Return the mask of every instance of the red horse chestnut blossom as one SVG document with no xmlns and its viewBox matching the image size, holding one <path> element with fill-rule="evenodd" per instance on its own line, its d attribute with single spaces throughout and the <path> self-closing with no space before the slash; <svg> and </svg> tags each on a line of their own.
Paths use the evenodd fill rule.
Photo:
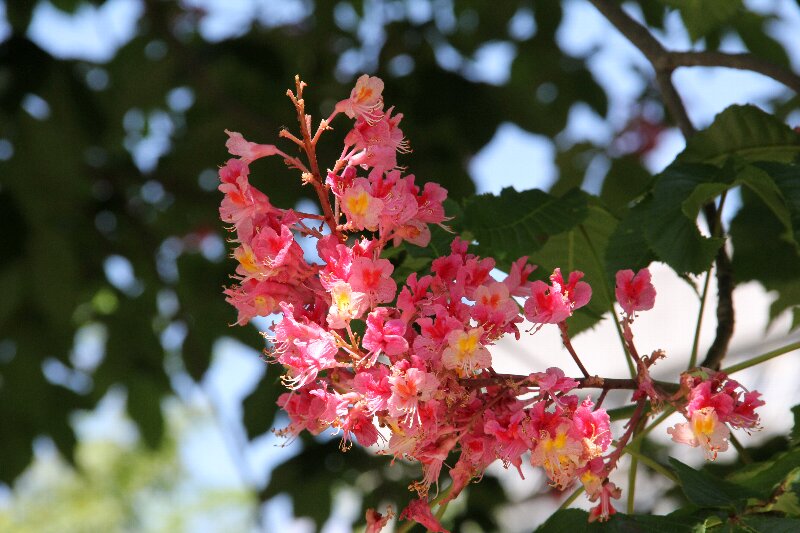
<svg viewBox="0 0 800 533">
<path fill-rule="evenodd" d="M 644 268 L 634 275 L 633 270 L 622 270 L 616 273 L 616 282 L 615 295 L 618 302 L 628 316 L 632 316 L 635 311 L 642 311 L 652 309 L 655 302 L 656 292 L 651 282 L 651 275 L 648 269 Z"/>
<path fill-rule="evenodd" d="M 730 433 L 729 426 L 747 430 L 757 428 L 759 419 L 754 409 L 764 404 L 758 392 L 749 392 L 743 389 L 737 381 L 730 379 L 723 373 L 702 368 L 701 375 L 697 376 L 686 374 L 682 375 L 682 387 L 689 390 L 688 399 L 684 413 L 689 423 L 680 423 L 667 430 L 674 441 L 694 447 L 702 447 L 708 459 L 716 459 L 718 452 L 727 450 Z"/>
<path fill-rule="evenodd" d="M 397 165 L 397 155 L 409 150 L 400 126 L 401 114 L 383 110 L 383 81 L 365 74 L 315 131 L 305 109 L 304 84 L 297 78 L 295 90 L 287 93 L 297 112 L 300 134 L 282 130 L 279 137 L 298 145 L 306 160 L 290 156 L 274 145 L 252 143 L 236 132 L 227 132 L 230 158 L 220 169 L 221 219 L 231 227 L 236 282 L 223 293 L 238 312 L 236 323 L 242 326 L 255 316 L 279 315 L 268 338 L 268 361 L 283 366 L 286 391 L 277 401 L 289 417 L 289 426 L 277 433 L 289 436 L 331 430 L 342 435 L 343 450 L 354 441 L 396 458 L 420 463 L 423 475 L 411 488 L 415 494 L 399 518 L 415 521 L 434 531 L 446 531 L 430 507 L 446 505 L 496 460 L 521 472 L 523 461 L 542 468 L 551 485 L 562 490 L 580 483 L 595 506 L 589 519 L 607 520 L 615 512 L 611 503 L 621 492 L 609 478 L 635 431 L 649 418 L 648 406 L 668 404 L 681 410 L 689 421 L 669 430 L 676 441 L 703 447 L 710 459 L 727 447 L 728 426 L 753 429 L 759 420 L 753 409 L 763 404 L 758 393 L 747 391 L 721 373 L 685 374 L 679 393 L 650 378 L 649 368 L 663 353 L 639 357 L 631 330 L 635 312 L 653 308 L 655 297 L 648 270 L 617 272 L 616 296 L 626 315 L 621 319 L 626 350 L 637 365 L 635 379 L 592 377 L 570 342 L 566 321 L 589 302 L 593 291 L 579 270 L 564 277 L 557 267 L 546 281 L 529 279 L 536 267 L 523 257 L 511 262 L 507 277 L 494 278 L 495 259 L 469 253 L 470 242 L 454 237 L 449 252 L 433 259 L 429 269 L 400 278 L 390 260 L 392 247 L 429 245 L 432 224 L 444 227 L 446 190 L 431 181 L 423 185 Z M 574 379 L 556 366 L 521 376 L 497 373 L 491 347 L 507 335 L 519 340 L 523 315 L 537 327 L 557 323 L 564 345 L 584 375 Z M 249 163 L 263 157 L 281 157 L 317 195 L 322 214 L 298 212 L 273 206 L 266 195 L 251 185 Z M 601 404 L 611 388 L 632 390 L 636 409 L 613 451 L 610 417 Z M 340 157 L 322 174 L 316 152 L 318 142 L 339 114 L 351 119 Z M 369 510 L 366 517 L 367 531 L 379 532 L 394 514 Z M 298 245 L 298 236 L 316 239 L 315 259 Z M 434 504 L 428 492 L 446 483 L 445 491 Z M 581 389 L 602 389 L 596 403 Z"/>
</svg>

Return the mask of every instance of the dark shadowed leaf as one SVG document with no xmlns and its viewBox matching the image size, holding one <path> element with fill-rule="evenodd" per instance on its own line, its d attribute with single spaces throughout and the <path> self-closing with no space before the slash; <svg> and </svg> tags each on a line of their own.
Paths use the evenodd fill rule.
<svg viewBox="0 0 800 533">
<path fill-rule="evenodd" d="M 761 533 L 795 533 L 800 530 L 800 519 L 770 516 L 757 516 L 749 516 L 742 518 L 741 522 L 752 530 Z"/>
<path fill-rule="evenodd" d="M 600 197 L 607 206 L 615 213 L 625 208 L 647 190 L 653 179 L 652 175 L 646 170 L 638 159 L 632 156 L 625 156 L 613 160 L 610 168 L 603 182 Z"/>
<path fill-rule="evenodd" d="M 267 373 L 259 382 L 251 394 L 243 400 L 243 422 L 249 439 L 253 439 L 271 429 L 278 409 L 276 402 L 281 394 L 288 392 L 278 378 L 279 366 L 270 364 L 267 369 Z"/>
<path fill-rule="evenodd" d="M 742 7 L 740 0 L 660 0 L 667 5 L 679 9 L 683 21 L 692 40 L 696 41 L 710 32 L 719 28 L 730 21 Z"/>
<path fill-rule="evenodd" d="M 757 280 L 769 290 L 777 291 L 779 297 L 770 305 L 770 322 L 784 311 L 800 304 L 800 287 L 795 280 L 800 274 L 800 257 L 793 239 L 782 237 L 787 233 L 786 228 L 767 205 L 748 188 L 743 188 L 742 195 L 743 205 L 730 225 L 730 233 L 733 250 L 732 265 L 739 281 Z M 765 268 L 765 265 L 780 265 L 779 268 Z"/>
<path fill-rule="evenodd" d="M 618 533 L 683 533 L 688 531 L 701 520 L 692 516 L 656 516 L 615 514 L 605 523 L 596 522 L 588 523 L 589 514 L 585 511 L 574 509 L 559 510 L 535 531 L 543 533 L 582 533 L 601 533 L 605 532 Z"/>
<path fill-rule="evenodd" d="M 767 30 L 772 18 L 744 10 L 733 21 L 733 25 L 747 47 L 754 55 L 786 68 L 791 68 L 789 57 L 786 50 L 781 43 L 772 37 Z"/>
<path fill-rule="evenodd" d="M 606 252 L 606 268 L 608 273 L 613 275 L 619 270 L 627 269 L 638 270 L 647 266 L 657 258 L 650 248 L 645 237 L 645 225 L 649 215 L 652 197 L 648 197 L 632 208 L 618 224 L 609 238 L 608 246 Z"/>
<path fill-rule="evenodd" d="M 137 425 L 146 444 L 152 449 L 157 448 L 161 442 L 164 429 L 164 423 L 161 402 L 164 388 L 163 384 L 153 381 L 148 375 L 134 375 L 127 380 L 128 400 L 127 407 L 129 413 Z"/>
<path fill-rule="evenodd" d="M 784 164 L 773 162 L 760 162 L 753 165 L 765 172 L 773 181 L 786 205 L 790 225 L 787 225 L 787 229 L 791 229 L 791 235 L 796 245 L 800 250 L 800 164 Z M 786 225 L 786 221 L 782 210 L 773 206 L 778 203 L 777 200 L 770 202 L 760 195 L 782 222 Z"/>
<path fill-rule="evenodd" d="M 659 258 L 668 264 L 678 273 L 700 273 L 708 268 L 722 243 L 722 239 L 705 237 L 700 232 L 696 222 L 697 212 L 690 217 L 684 211 L 684 204 L 702 185 L 705 198 L 714 195 L 720 179 L 718 169 L 705 165 L 690 165 L 674 164 L 657 176 L 648 215 L 644 220 L 645 226 L 645 235 L 649 246 Z M 698 208 L 700 202 L 693 201 L 694 208 Z"/>
<path fill-rule="evenodd" d="M 698 506 L 723 508 L 739 506 L 749 498 L 753 496 L 755 491 L 726 481 L 715 477 L 705 472 L 696 470 L 673 458 L 669 458 L 670 462 L 678 477 L 683 491 L 689 501 Z"/>
</svg>

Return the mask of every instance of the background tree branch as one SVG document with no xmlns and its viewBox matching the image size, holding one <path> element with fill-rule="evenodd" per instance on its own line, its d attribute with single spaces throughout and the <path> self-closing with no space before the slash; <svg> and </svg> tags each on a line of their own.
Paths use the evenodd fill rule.
<svg viewBox="0 0 800 533">
<path fill-rule="evenodd" d="M 693 136 L 696 131 L 671 78 L 675 67 L 696 65 L 709 66 L 722 66 L 752 70 L 777 79 L 793 89 L 800 88 L 800 77 L 747 54 L 730 55 L 721 53 L 670 52 L 642 25 L 625 12 L 620 6 L 608 0 L 588 0 L 647 58 L 654 70 L 657 83 L 666 107 L 687 140 Z M 735 285 L 730 259 L 724 245 L 720 249 L 715 260 L 718 295 L 716 336 L 701 365 L 718 369 L 726 354 L 734 330 L 735 318 L 732 296 Z M 714 228 L 718 217 L 716 206 L 711 202 L 705 206 L 703 211 L 710 228 Z M 725 234 L 719 225 L 719 234 Z"/>
</svg>

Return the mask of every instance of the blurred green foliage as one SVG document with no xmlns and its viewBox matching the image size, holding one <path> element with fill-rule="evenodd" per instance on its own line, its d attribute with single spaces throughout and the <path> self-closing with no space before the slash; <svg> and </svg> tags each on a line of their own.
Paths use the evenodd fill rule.
<svg viewBox="0 0 800 533">
<path fill-rule="evenodd" d="M 30 467 L 15 481 L 13 497 L 0 508 L 0 531 L 19 533 L 61 533 L 131 531 L 154 533 L 197 530 L 199 523 L 206 530 L 248 531 L 254 528 L 257 516 L 255 495 L 246 487 L 232 483 L 212 485 L 199 481 L 188 469 L 181 457 L 181 446 L 217 422 L 208 408 L 191 407 L 172 401 L 165 411 L 168 422 L 164 438 L 155 449 L 148 448 L 135 438 L 135 429 L 131 430 L 131 421 L 118 411 L 105 408 L 105 427 L 101 432 L 84 429 L 75 451 L 75 465 L 70 465 L 54 450 L 45 448 L 39 451 Z"/>
</svg>

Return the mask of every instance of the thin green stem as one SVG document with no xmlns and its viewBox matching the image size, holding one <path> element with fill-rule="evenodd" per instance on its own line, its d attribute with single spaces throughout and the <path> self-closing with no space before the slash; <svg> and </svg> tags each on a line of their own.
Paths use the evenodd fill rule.
<svg viewBox="0 0 800 533">
<path fill-rule="evenodd" d="M 398 526 L 396 530 L 396 533 L 406 533 L 411 530 L 410 529 L 416 525 L 417 525 L 417 523 L 413 521 L 405 521 L 403 524 Z"/>
<path fill-rule="evenodd" d="M 729 439 L 731 443 L 737 451 L 741 460 L 745 464 L 750 464 L 754 461 L 750 455 L 735 435 L 731 433 Z"/>
<path fill-rule="evenodd" d="M 438 507 L 435 517 L 436 516 L 437 520 L 441 520 L 447 508 L 450 501 L 448 501 Z"/>
<path fill-rule="evenodd" d="M 611 295 L 611 291 L 605 275 L 601 275 L 601 287 L 605 297 L 609 303 L 609 310 L 625 355 L 625 360 L 632 378 L 636 376 L 636 370 L 628 353 L 627 345 L 624 338 L 623 332 L 617 320 L 616 313 L 613 304 L 614 300 Z M 606 270 L 604 265 L 600 260 L 590 237 L 583 224 L 579 224 L 579 228 L 587 243 L 590 253 L 600 272 L 605 274 Z"/>
<path fill-rule="evenodd" d="M 452 482 L 445 490 L 440 492 L 435 498 L 430 501 L 431 506 L 438 504 L 441 500 L 447 498 L 451 493 L 454 486 Z"/>
<path fill-rule="evenodd" d="M 726 374 L 731 374 L 751 367 L 796 350 L 800 350 L 800 341 L 798 341 L 777 349 L 758 356 L 742 362 L 723 369 L 722 371 Z"/>
<path fill-rule="evenodd" d="M 633 457 L 634 457 L 640 462 L 654 471 L 660 474 L 674 482 L 678 482 L 677 477 L 668 469 L 656 461 L 638 451 L 628 448 L 624 451 Z"/>
<path fill-rule="evenodd" d="M 584 487 L 580 486 L 559 506 L 559 510 L 567 509 L 584 491 Z"/>
<path fill-rule="evenodd" d="M 693 343 L 692 350 L 688 367 L 690 369 L 696 367 L 699 348 L 700 334 L 707 297 L 708 290 L 711 276 L 711 267 L 706 273 L 706 277 L 700 302 L 700 306 L 697 320 Z"/>
<path fill-rule="evenodd" d="M 638 445 L 647 435 L 659 425 L 665 421 L 675 410 L 673 406 L 667 406 L 661 414 L 648 425 L 637 434 L 632 440 L 630 444 L 634 445 Z"/>
<path fill-rule="evenodd" d="M 636 481 L 638 466 L 638 459 L 629 445 L 628 452 L 631 456 L 631 463 L 628 475 L 627 507 L 627 514 L 633 514 L 634 510 L 634 505 Z"/>
</svg>

